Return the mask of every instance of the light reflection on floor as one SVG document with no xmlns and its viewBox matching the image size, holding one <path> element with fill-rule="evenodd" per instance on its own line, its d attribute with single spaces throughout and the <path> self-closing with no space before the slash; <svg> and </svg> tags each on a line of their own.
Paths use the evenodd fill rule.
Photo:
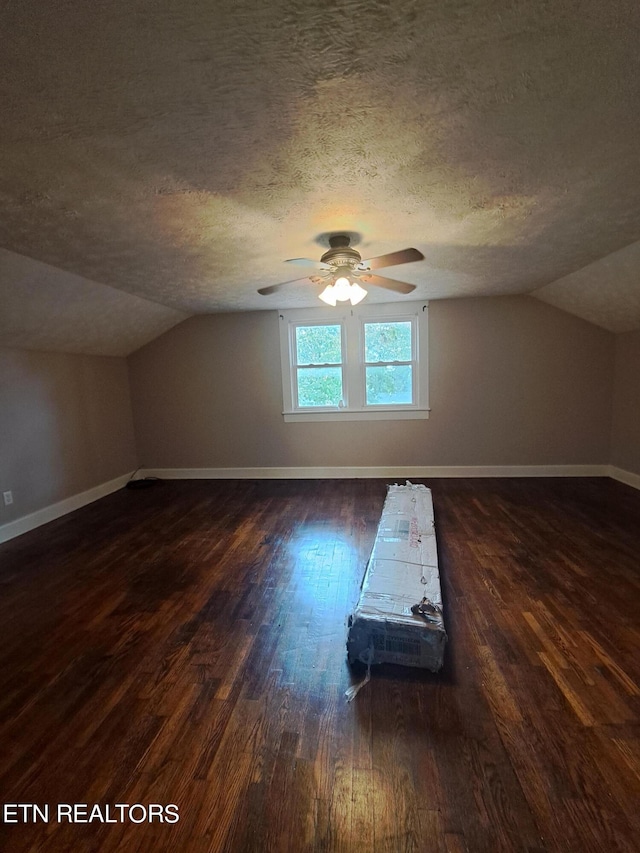
<svg viewBox="0 0 640 853">
<path fill-rule="evenodd" d="M 341 534 L 334 524 L 306 523 L 298 526 L 287 543 L 282 557 L 288 562 L 288 570 L 279 575 L 287 579 L 287 610 L 282 615 L 282 638 L 272 666 L 282 665 L 284 681 L 292 684 L 300 678 L 301 671 L 307 670 L 309 681 L 298 686 L 304 689 L 312 688 L 314 679 L 329 679 L 331 683 L 349 685 L 350 679 L 346 664 L 346 641 L 347 619 L 356 602 L 366 562 L 361 545 L 350 535 Z"/>
</svg>

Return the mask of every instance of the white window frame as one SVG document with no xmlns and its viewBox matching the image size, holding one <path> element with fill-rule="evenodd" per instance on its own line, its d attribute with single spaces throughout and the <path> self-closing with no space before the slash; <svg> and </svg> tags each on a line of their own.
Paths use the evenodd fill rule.
<svg viewBox="0 0 640 853">
<path fill-rule="evenodd" d="M 348 396 L 347 385 L 346 351 L 347 347 L 344 321 L 340 318 L 329 323 L 325 320 L 315 321 L 292 321 L 288 325 L 291 383 L 291 405 L 292 411 L 309 412 L 310 407 L 299 407 L 297 396 L 297 369 L 312 369 L 316 367 L 326 367 L 331 368 L 340 367 L 342 376 L 343 399 Z M 295 333 L 298 326 L 326 326 L 324 325 L 340 326 L 342 360 L 339 364 L 331 363 L 310 366 L 306 365 L 298 365 L 297 360 L 296 335 Z M 314 412 L 324 411 L 329 412 L 334 411 L 335 407 L 313 407 Z"/>
<path fill-rule="evenodd" d="M 301 422 L 351 420 L 390 420 L 425 419 L 429 417 L 428 388 L 428 302 L 374 304 L 328 308 L 297 309 L 279 311 L 281 362 L 283 390 L 283 414 L 285 422 Z M 410 321 L 412 325 L 413 404 L 366 405 L 365 396 L 364 326 L 368 322 L 393 322 Z M 343 399 L 337 407 L 297 407 L 295 328 L 300 325 L 339 325 L 342 330 L 342 343 Z"/>
</svg>

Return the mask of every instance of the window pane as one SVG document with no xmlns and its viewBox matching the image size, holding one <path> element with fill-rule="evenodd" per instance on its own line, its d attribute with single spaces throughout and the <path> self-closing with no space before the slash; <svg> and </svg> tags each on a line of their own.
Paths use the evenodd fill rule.
<svg viewBox="0 0 640 853">
<path fill-rule="evenodd" d="M 298 402 L 298 407 L 338 406 L 343 397 L 342 388 L 342 368 L 309 368 L 297 370 Z"/>
<path fill-rule="evenodd" d="M 412 367 L 408 365 L 389 365 L 377 367 L 366 367 L 366 405 L 413 404 L 412 385 Z"/>
<path fill-rule="evenodd" d="M 324 364 L 333 363 L 338 364 L 342 363 L 341 346 L 341 325 L 314 325 L 312 326 L 297 326 L 295 330 L 296 334 L 296 343 L 297 363 L 306 365 L 311 364 Z"/>
<path fill-rule="evenodd" d="M 412 325 L 410 321 L 398 322 L 365 323 L 365 362 L 412 361 L 411 331 Z"/>
</svg>

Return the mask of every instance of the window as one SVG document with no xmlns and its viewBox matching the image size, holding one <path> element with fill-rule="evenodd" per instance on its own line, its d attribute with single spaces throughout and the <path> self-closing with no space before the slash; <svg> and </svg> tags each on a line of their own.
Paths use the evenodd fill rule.
<svg viewBox="0 0 640 853">
<path fill-rule="evenodd" d="M 370 305 L 326 310 L 321 308 L 280 312 L 281 357 L 283 384 L 284 416 L 286 421 L 315 420 L 428 418 L 427 305 L 423 303 L 388 305 Z"/>
<path fill-rule="evenodd" d="M 338 324 L 323 324 L 301 325 L 296 324 L 292 327 L 296 345 L 294 349 L 296 408 L 338 407 L 343 399 L 344 393 L 342 327 Z"/>
<path fill-rule="evenodd" d="M 364 323 L 365 397 L 366 405 L 401 405 L 414 404 L 413 377 L 414 373 L 413 330 L 413 322 L 405 320 Z"/>
</svg>

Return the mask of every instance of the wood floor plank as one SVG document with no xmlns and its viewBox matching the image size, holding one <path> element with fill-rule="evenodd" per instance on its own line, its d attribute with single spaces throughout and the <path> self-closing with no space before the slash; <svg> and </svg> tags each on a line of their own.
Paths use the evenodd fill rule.
<svg viewBox="0 0 640 853">
<path fill-rule="evenodd" d="M 171 481 L 142 492 L 122 490 L 0 547 L 0 803 L 78 804 L 177 804 L 179 822 L 0 823 L 1 853 L 95 853 L 165 851 L 181 853 L 382 853 L 636 851 L 640 828 L 640 493 L 608 479 L 424 480 L 433 491 L 448 640 L 443 672 L 435 674 L 385 665 L 373 668 L 371 680 L 349 704 L 343 692 L 364 676 L 345 663 L 346 617 L 354 606 L 382 507 L 386 482 L 379 480 L 257 481 Z"/>
</svg>

